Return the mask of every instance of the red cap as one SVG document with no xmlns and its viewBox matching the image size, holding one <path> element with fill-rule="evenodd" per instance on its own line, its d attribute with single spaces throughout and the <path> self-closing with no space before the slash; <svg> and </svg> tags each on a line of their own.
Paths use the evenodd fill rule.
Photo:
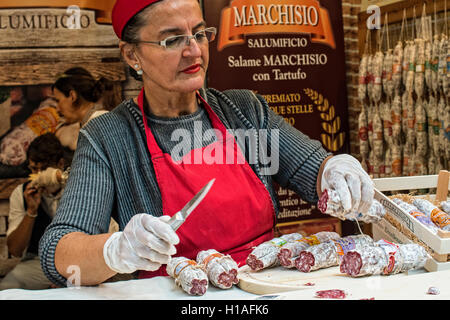
<svg viewBox="0 0 450 320">
<path fill-rule="evenodd" d="M 130 19 L 134 17 L 138 13 L 144 9 L 148 6 L 155 2 L 159 1 L 161 0 L 117 0 L 113 8 L 112 13 L 112 24 L 115 32 L 118 37 L 122 39 L 123 30 Z"/>
</svg>

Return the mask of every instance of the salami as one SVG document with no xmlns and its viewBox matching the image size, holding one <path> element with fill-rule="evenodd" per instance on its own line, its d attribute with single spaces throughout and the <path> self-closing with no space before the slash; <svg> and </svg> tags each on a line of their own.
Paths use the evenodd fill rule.
<svg viewBox="0 0 450 320">
<path fill-rule="evenodd" d="M 299 257 L 295 259 L 295 267 L 302 272 L 307 272 L 339 265 L 345 253 L 358 249 L 366 245 L 373 245 L 373 241 L 368 235 L 358 235 L 354 236 L 349 236 L 339 239 L 332 240 L 307 248 L 300 252 Z"/>
<path fill-rule="evenodd" d="M 372 99 L 377 105 L 380 100 L 381 100 L 382 92 L 382 85 L 383 65 L 384 55 L 381 51 L 377 51 L 375 55 L 373 62 L 373 78 Z"/>
<path fill-rule="evenodd" d="M 186 292 L 191 295 L 201 295 L 205 294 L 208 287 L 208 279 L 207 275 L 200 265 L 197 264 L 196 261 L 183 257 L 174 257 L 167 265 L 167 272 L 171 277 L 175 279 L 175 283 L 179 286 Z"/>
<path fill-rule="evenodd" d="M 385 240 L 380 240 L 373 246 L 366 246 L 360 249 L 349 252 L 345 254 L 340 265 L 340 271 L 352 277 L 360 277 L 370 275 L 376 275 L 380 274 L 387 275 L 399 273 L 414 269 L 422 268 L 429 257 L 425 249 L 421 246 L 417 244 L 397 244 L 389 242 Z"/>
<path fill-rule="evenodd" d="M 440 203 L 442 204 L 440 204 L 443 210 L 444 211 L 449 214 L 450 214 L 450 200 L 448 201 L 444 201 Z"/>
<path fill-rule="evenodd" d="M 422 97 L 417 100 L 415 111 L 415 121 L 414 125 L 416 138 L 416 156 L 419 157 L 421 162 L 423 163 L 425 157 L 428 153 L 428 141 L 427 122 L 427 118 L 425 109 L 423 104 Z"/>
<path fill-rule="evenodd" d="M 384 59 L 383 66 L 382 81 L 383 89 L 385 93 L 389 100 L 393 98 L 394 92 L 395 87 L 393 79 L 393 68 L 394 60 L 393 51 L 392 49 L 388 49 L 385 54 Z"/>
<path fill-rule="evenodd" d="M 211 250 L 200 251 L 197 255 L 196 259 L 198 264 L 205 270 L 209 280 L 213 285 L 219 288 L 223 289 L 227 289 L 231 288 L 233 284 L 237 284 L 239 282 L 238 277 L 238 266 L 236 262 L 228 255 L 224 255 L 213 249 L 209 249 Z"/>
<path fill-rule="evenodd" d="M 367 94 L 368 70 L 368 55 L 364 54 L 361 60 L 359 68 L 359 78 L 358 93 L 358 97 L 362 103 L 365 99 Z"/>
<path fill-rule="evenodd" d="M 334 232 L 329 232 L 323 231 L 307 237 L 287 243 L 286 245 L 281 248 L 278 254 L 278 259 L 281 265 L 286 268 L 291 268 L 295 267 L 295 260 L 298 256 L 300 252 L 306 248 L 334 239 L 339 239 L 340 235 Z"/>
<path fill-rule="evenodd" d="M 429 217 L 433 223 L 441 229 L 445 231 L 450 231 L 450 215 L 445 212 L 441 210 L 437 207 L 427 200 L 418 198 L 413 199 L 413 205 L 415 205 L 418 209 Z"/>
<path fill-rule="evenodd" d="M 253 271 L 257 271 L 272 267 L 279 265 L 278 255 L 280 248 L 287 244 L 288 242 L 298 240 L 303 238 L 302 234 L 296 233 L 292 233 L 265 242 L 254 248 L 247 258 L 246 263 Z"/>
<path fill-rule="evenodd" d="M 448 43 L 446 34 L 442 34 L 439 46 L 439 63 L 438 82 L 439 88 L 445 93 L 447 93 L 448 87 L 447 89 L 448 84 L 447 77 L 447 60 L 448 58 L 447 41 Z"/>
<path fill-rule="evenodd" d="M 359 134 L 360 152 L 361 156 L 363 159 L 363 161 L 369 157 L 370 148 L 368 138 L 368 124 L 367 111 L 365 106 L 363 103 L 362 107 L 361 112 L 358 119 Z"/>
<path fill-rule="evenodd" d="M 402 82 L 402 72 L 403 56 L 404 52 L 403 47 L 403 43 L 402 41 L 398 41 L 394 49 L 393 60 L 393 70 L 392 75 L 393 79 L 394 89 L 397 95 L 400 91 Z"/>
<path fill-rule="evenodd" d="M 419 98 L 423 97 L 425 85 L 425 64 L 426 60 L 425 55 L 425 43 L 424 39 L 415 39 L 416 50 L 415 63 L 414 87 L 414 91 Z"/>
<path fill-rule="evenodd" d="M 437 232 L 437 228 L 436 226 L 427 215 L 422 212 L 416 207 L 413 205 L 403 201 L 402 200 L 397 198 L 393 198 L 392 201 L 398 205 L 401 209 L 405 211 L 409 214 L 414 217 L 419 221 L 425 226 L 433 232 Z"/>
<path fill-rule="evenodd" d="M 318 208 L 321 212 L 338 218 L 342 220 L 356 220 L 367 223 L 372 223 L 378 221 L 382 219 L 386 212 L 383 206 L 377 200 L 373 199 L 372 204 L 368 212 L 364 215 L 358 212 L 345 212 L 341 204 L 339 196 L 336 191 L 329 189 L 331 190 L 325 190 L 321 196 L 318 203 Z"/>
<path fill-rule="evenodd" d="M 401 142 L 402 127 L 401 123 L 402 111 L 402 100 L 399 94 L 395 95 L 394 99 L 392 103 L 391 113 L 392 129 L 392 137 L 393 143 L 399 145 Z"/>
<path fill-rule="evenodd" d="M 431 78 L 431 88 L 435 95 L 438 92 L 439 88 L 439 62 L 440 44 L 439 35 L 435 34 L 433 38 L 432 49 L 432 60 L 431 71 L 432 69 Z"/>
</svg>

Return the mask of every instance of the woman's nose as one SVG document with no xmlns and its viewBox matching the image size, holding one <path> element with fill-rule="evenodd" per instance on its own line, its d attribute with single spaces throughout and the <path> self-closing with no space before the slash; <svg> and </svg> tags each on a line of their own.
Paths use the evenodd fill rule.
<svg viewBox="0 0 450 320">
<path fill-rule="evenodd" d="M 200 45 L 196 40 L 195 38 L 190 38 L 189 41 L 188 45 L 184 48 L 183 52 L 183 56 L 187 57 L 190 56 L 201 56 L 202 52 L 200 46 Z"/>
</svg>

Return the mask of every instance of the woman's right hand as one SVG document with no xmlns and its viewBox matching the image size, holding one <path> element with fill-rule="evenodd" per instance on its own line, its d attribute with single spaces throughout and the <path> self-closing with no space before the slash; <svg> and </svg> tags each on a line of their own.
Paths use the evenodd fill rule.
<svg viewBox="0 0 450 320">
<path fill-rule="evenodd" d="M 167 264 L 171 256 L 176 253 L 175 245 L 179 243 L 179 237 L 171 227 L 167 223 L 169 216 L 163 216 L 158 218 L 145 213 L 134 215 L 125 228 L 123 232 L 114 232 L 106 242 L 103 249 L 103 255 L 106 263 L 110 269 L 118 273 L 131 273 L 137 270 L 155 271 L 159 269 L 162 264 Z"/>
</svg>

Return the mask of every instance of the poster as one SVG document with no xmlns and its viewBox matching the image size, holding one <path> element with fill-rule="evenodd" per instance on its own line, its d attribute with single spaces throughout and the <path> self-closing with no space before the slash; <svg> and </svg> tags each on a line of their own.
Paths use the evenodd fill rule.
<svg viewBox="0 0 450 320">
<path fill-rule="evenodd" d="M 290 124 L 312 138 L 320 141 L 327 150 L 334 153 L 349 153 L 349 147 L 345 58 L 341 1 L 331 0 L 257 0 L 203 0 L 205 18 L 208 26 L 216 27 L 218 31 L 215 42 L 210 44 L 210 60 L 207 86 L 218 90 L 235 89 L 250 89 L 264 97 L 273 111 L 280 115 Z M 277 186 L 280 208 L 278 223 L 282 223 L 324 217 L 315 206 L 302 200 L 292 191 Z"/>
</svg>

